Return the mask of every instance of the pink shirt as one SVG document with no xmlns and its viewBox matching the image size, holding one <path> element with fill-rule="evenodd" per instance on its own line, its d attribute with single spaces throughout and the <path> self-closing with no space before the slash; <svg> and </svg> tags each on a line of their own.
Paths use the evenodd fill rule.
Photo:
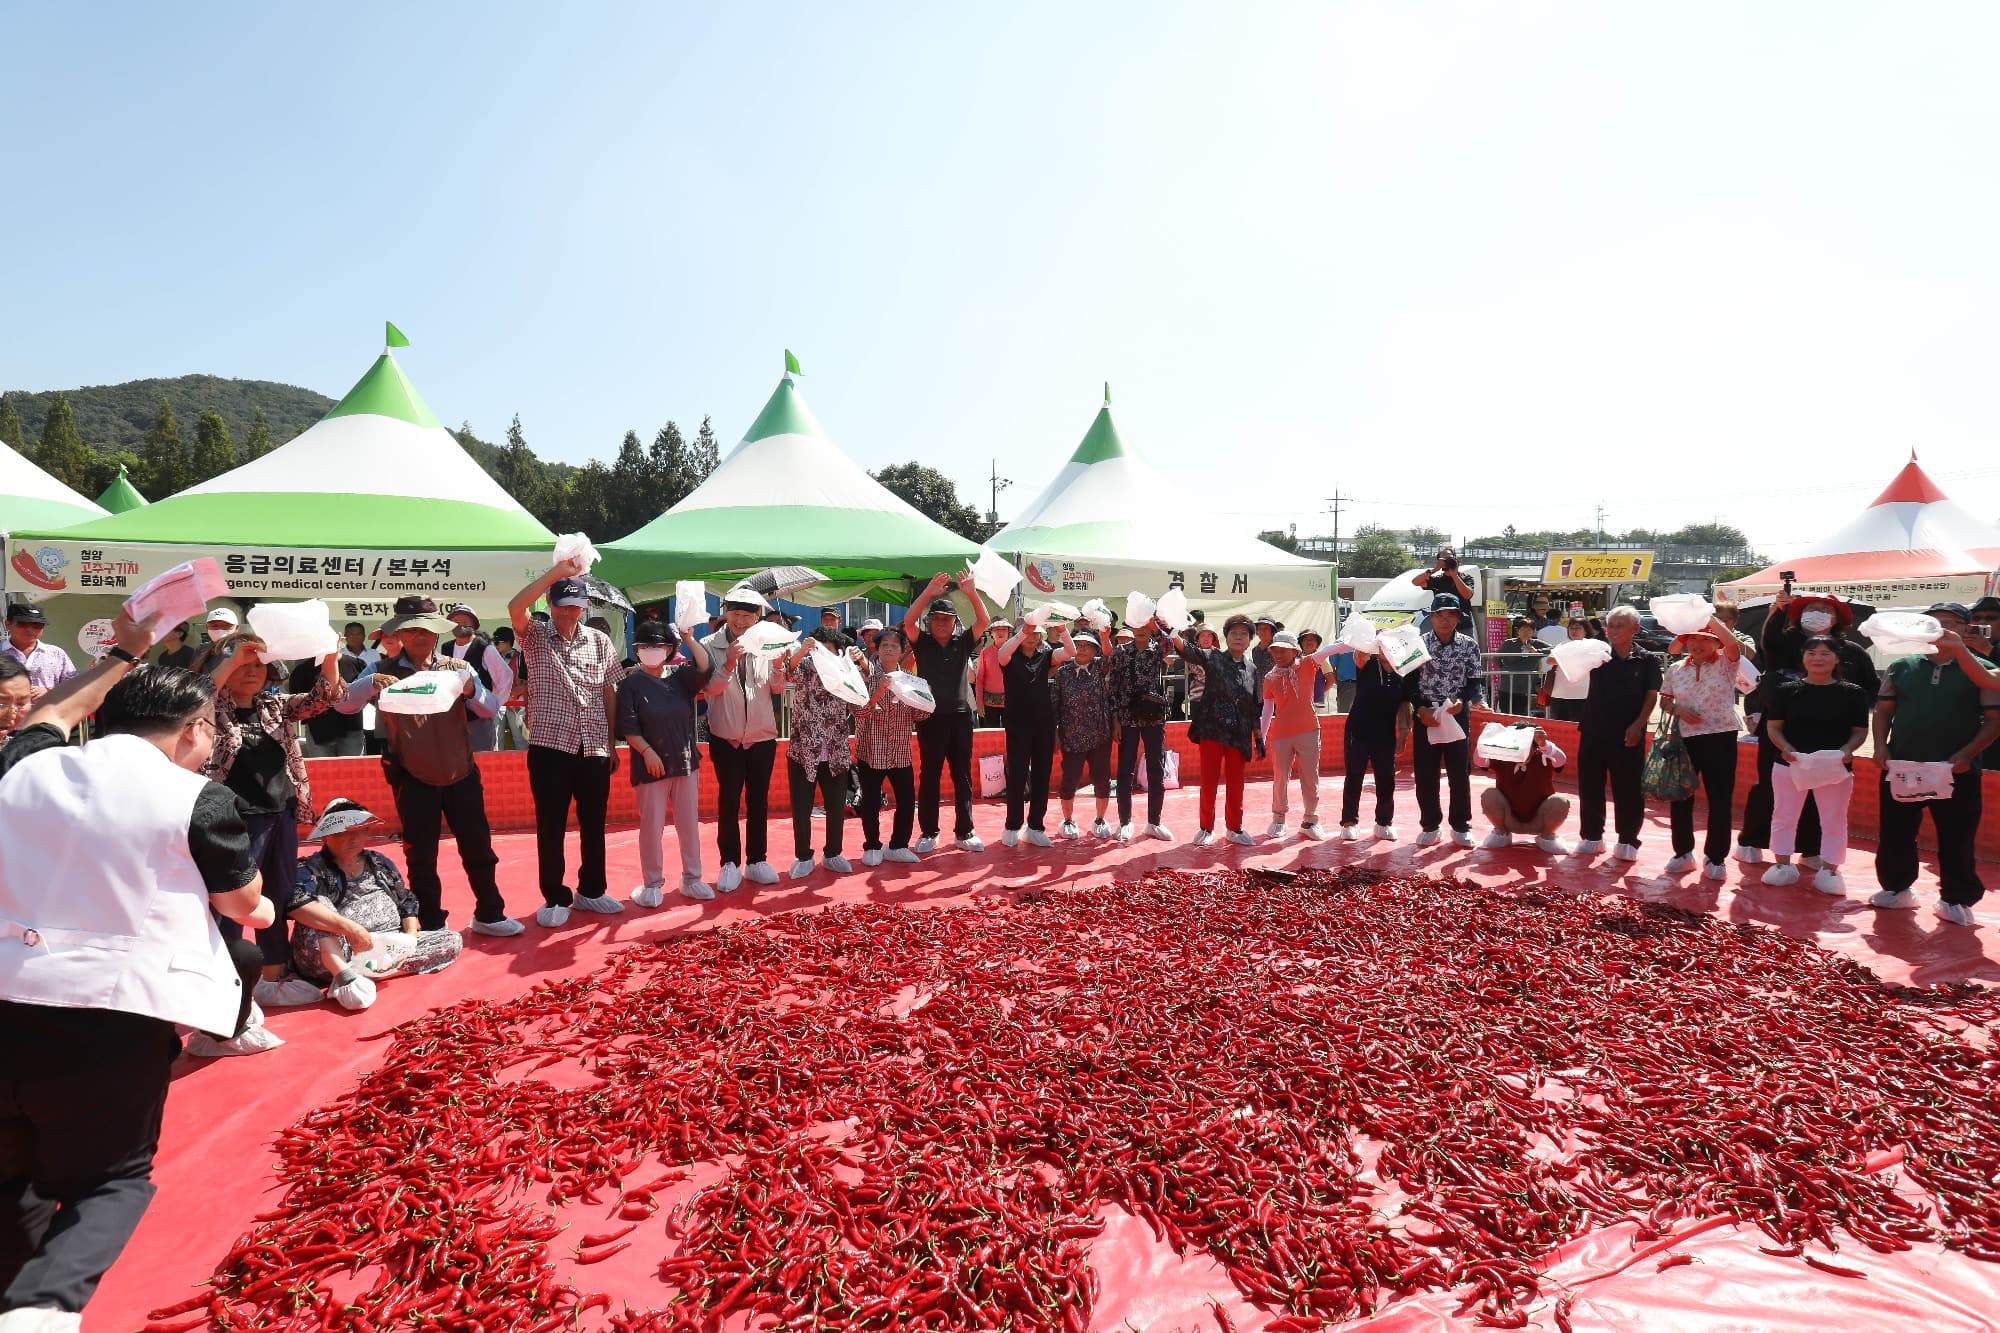
<svg viewBox="0 0 2000 1333">
<path fill-rule="evenodd" d="M 1313 705 L 1313 678 L 1317 673 L 1316 664 L 1301 660 L 1288 669 L 1273 666 L 1266 676 L 1263 685 L 1264 697 L 1272 704 L 1272 715 L 1266 739 L 1282 739 L 1318 729 L 1319 719 Z"/>
</svg>

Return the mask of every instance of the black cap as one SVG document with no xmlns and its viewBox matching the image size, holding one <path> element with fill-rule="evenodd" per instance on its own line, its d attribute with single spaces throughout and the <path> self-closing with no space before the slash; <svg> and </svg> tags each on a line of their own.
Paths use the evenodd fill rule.
<svg viewBox="0 0 2000 1333">
<path fill-rule="evenodd" d="M 589 607 L 589 595 L 587 586 L 579 579 L 566 577 L 557 580 L 549 586 L 546 595 L 548 604 L 551 608 L 566 606 Z"/>
<path fill-rule="evenodd" d="M 8 606 L 6 618 L 10 622 L 25 624 L 39 624 L 43 625 L 47 623 L 45 614 L 37 605 L 18 603 Z"/>
<path fill-rule="evenodd" d="M 2000 597 L 1988 596 L 1981 598 L 1970 606 L 1970 612 L 1975 615 L 1983 613 L 2000 613 Z"/>
<path fill-rule="evenodd" d="M 950 599 L 941 597 L 932 601 L 927 614 L 934 616 L 939 615 L 947 615 L 957 618 L 957 609 Z"/>
<path fill-rule="evenodd" d="M 654 620 L 641 621 L 636 628 L 633 638 L 634 645 L 660 645 L 673 646 L 678 643 L 678 639 L 671 627 L 662 621 Z"/>
</svg>

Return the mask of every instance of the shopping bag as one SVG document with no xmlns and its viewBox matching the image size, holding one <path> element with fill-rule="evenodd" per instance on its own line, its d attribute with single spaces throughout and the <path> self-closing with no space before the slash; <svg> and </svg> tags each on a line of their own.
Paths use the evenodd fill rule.
<svg viewBox="0 0 2000 1333">
<path fill-rule="evenodd" d="M 677 630 L 685 631 L 698 626 L 705 627 L 707 623 L 706 598 L 706 586 L 701 580 L 684 580 L 676 582 L 674 598 L 674 624 Z"/>
<path fill-rule="evenodd" d="M 1674 635 L 1697 633 L 1706 630 L 1714 615 L 1713 607 L 1706 599 L 1694 594 L 1661 595 L 1652 599 L 1649 608 L 1660 626 Z"/>
<path fill-rule="evenodd" d="M 979 795 L 983 798 L 1002 796 L 1006 791 L 1006 768 L 1004 755 L 998 754 L 979 756 L 977 762 Z"/>
<path fill-rule="evenodd" d="M 1738 658 L 1735 676 L 1735 688 L 1739 693 L 1747 695 L 1755 690 L 1761 677 L 1761 673 L 1755 664 L 1746 655 Z"/>
<path fill-rule="evenodd" d="M 1379 651 L 1398 675 L 1407 675 L 1429 662 L 1431 658 L 1422 641 L 1422 633 L 1410 624 L 1378 630 L 1376 637 Z"/>
<path fill-rule="evenodd" d="M 1656 736 L 1645 763 L 1642 786 L 1645 792 L 1655 798 L 1671 802 L 1687 799 L 1693 795 L 1697 784 L 1697 777 L 1685 744 L 1680 736 L 1677 724 L 1663 724 Z"/>
<path fill-rule="evenodd" d="M 899 669 L 887 673 L 888 691 L 901 702 L 921 714 L 927 715 L 935 712 L 936 702 L 928 681 L 912 672 Z"/>
<path fill-rule="evenodd" d="M 1803 753 L 1785 766 L 1785 771 L 1794 788 L 1802 793 L 1838 784 L 1851 779 L 1851 774 L 1845 765 L 1843 752 L 1837 749 Z"/>
<path fill-rule="evenodd" d="M 376 704 L 385 713 L 416 716 L 445 713 L 452 707 L 465 690 L 467 682 L 476 678 L 468 671 L 435 670 L 414 673 L 387 686 L 377 695 Z"/>
<path fill-rule="evenodd" d="M 247 619 L 250 630 L 266 641 L 266 660 L 294 658 L 319 659 L 338 649 L 339 637 L 331 626 L 329 608 L 324 600 L 314 599 L 295 603 L 260 603 L 249 611 Z"/>
<path fill-rule="evenodd" d="M 1532 753 L 1534 744 L 1534 727 L 1530 725 L 1507 725 L 1499 723 L 1488 723 L 1483 727 L 1476 745 L 1476 752 L 1479 758 L 1488 762 L 1497 761 L 1513 763 L 1525 763 Z"/>
<path fill-rule="evenodd" d="M 1948 761 L 1908 761 L 1890 759 L 1884 765 L 1892 799 L 1904 803 L 1915 803 L 1950 798 L 1954 791 L 1954 776 Z"/>
<path fill-rule="evenodd" d="M 1337 637 L 1336 643 L 1346 645 L 1354 651 L 1362 654 L 1373 655 L 1379 651 L 1377 628 L 1367 616 L 1352 612 Z"/>
<path fill-rule="evenodd" d="M 1184 590 L 1178 587 L 1167 589 L 1156 604 L 1156 614 L 1171 632 L 1178 633 L 1184 632 L 1193 622 Z"/>
<path fill-rule="evenodd" d="M 813 641 L 811 656 L 821 684 L 833 696 L 856 707 L 864 707 L 872 695 L 856 663 L 847 654 L 832 652 L 817 641 Z"/>
<path fill-rule="evenodd" d="M 1109 629 L 1112 617 L 1110 611 L 1103 599 L 1097 598 L 1086 602 L 1081 609 L 1081 615 L 1095 628 L 1099 630 Z"/>
<path fill-rule="evenodd" d="M 1583 639 L 1566 641 L 1553 649 L 1549 655 L 1567 684 L 1575 685 L 1585 680 L 1590 672 L 1611 659 L 1613 651 L 1608 643 L 1601 640 Z"/>
<path fill-rule="evenodd" d="M 1441 707 L 1435 714 L 1438 719 L 1436 723 L 1426 728 L 1426 737 L 1431 745 L 1447 745 L 1466 738 L 1466 733 L 1455 714 L 1444 712 Z"/>
<path fill-rule="evenodd" d="M 580 559 L 586 573 L 601 557 L 586 535 L 579 532 L 559 536 L 553 550 L 553 563 L 559 564 L 569 559 Z"/>
<path fill-rule="evenodd" d="M 1178 766 L 1179 756 L 1177 751 L 1167 750 L 1163 756 L 1161 790 L 1171 790 L 1180 788 Z M 1135 785 L 1138 790 L 1151 790 L 1150 777 L 1145 755 L 1142 748 L 1138 761 L 1135 778 Z"/>
<path fill-rule="evenodd" d="M 768 621 L 760 621 L 741 634 L 737 641 L 746 653 L 753 653 L 768 659 L 781 658 L 799 642 L 800 636 L 797 631 L 782 627 Z"/>
<path fill-rule="evenodd" d="M 398 971 L 417 945 L 415 938 L 404 932 L 384 932 L 372 934 L 373 946 L 369 950 L 351 955 L 349 962 L 354 969 L 372 978 L 383 977 Z"/>
</svg>

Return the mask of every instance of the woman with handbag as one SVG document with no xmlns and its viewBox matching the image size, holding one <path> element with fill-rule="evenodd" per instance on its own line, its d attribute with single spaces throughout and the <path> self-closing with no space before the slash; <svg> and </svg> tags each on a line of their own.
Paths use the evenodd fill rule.
<svg viewBox="0 0 2000 1333">
<path fill-rule="evenodd" d="M 1660 703 L 1686 753 L 1687 763 L 1704 793 L 1707 806 L 1703 877 L 1723 881 L 1733 833 L 1733 806 L 1739 730 L 1735 684 L 1740 645 L 1722 623 L 1712 617 L 1706 630 L 1678 636 L 1673 648 L 1688 653 L 1664 674 Z M 1670 822 L 1674 857 L 1666 865 L 1666 873 L 1678 875 L 1694 868 L 1694 783 L 1682 777 L 1674 785 L 1686 787 L 1686 793 L 1670 800 Z"/>
</svg>

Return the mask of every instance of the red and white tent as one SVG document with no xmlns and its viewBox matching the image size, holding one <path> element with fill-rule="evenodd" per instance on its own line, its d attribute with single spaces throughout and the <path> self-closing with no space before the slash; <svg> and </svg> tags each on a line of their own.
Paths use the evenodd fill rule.
<svg viewBox="0 0 2000 1333">
<path fill-rule="evenodd" d="M 1883 607 L 1946 600 L 1973 600 L 1992 592 L 2000 559 L 2000 527 L 1979 519 L 1952 501 L 1921 469 L 1914 456 L 1870 507 L 1832 534 L 1786 560 L 1723 586 L 1740 599 L 1778 592 L 1783 571 L 1793 571 L 1795 589 L 1828 592 Z"/>
</svg>

